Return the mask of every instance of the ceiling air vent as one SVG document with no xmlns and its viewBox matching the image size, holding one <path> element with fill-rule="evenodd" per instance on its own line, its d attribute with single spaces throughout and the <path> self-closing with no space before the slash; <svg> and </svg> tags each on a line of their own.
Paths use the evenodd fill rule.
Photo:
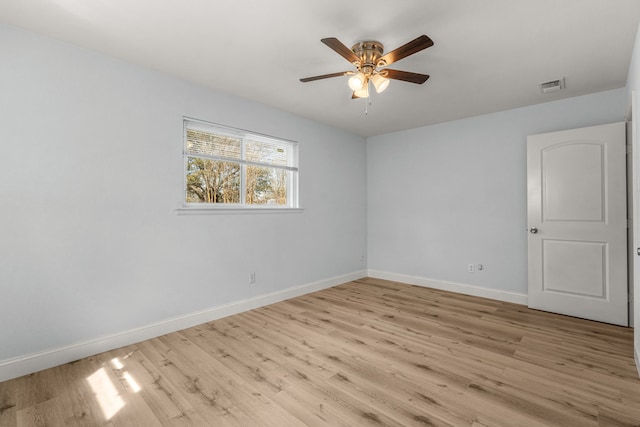
<svg viewBox="0 0 640 427">
<path fill-rule="evenodd" d="M 541 92 L 546 94 L 547 93 L 558 91 L 564 88 L 565 86 L 564 82 L 564 78 L 561 78 L 556 80 L 545 82 L 540 84 Z"/>
</svg>

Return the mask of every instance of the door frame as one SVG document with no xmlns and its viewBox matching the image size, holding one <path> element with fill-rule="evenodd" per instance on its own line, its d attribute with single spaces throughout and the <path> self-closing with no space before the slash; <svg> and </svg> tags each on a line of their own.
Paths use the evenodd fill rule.
<svg viewBox="0 0 640 427">
<path fill-rule="evenodd" d="M 637 95 L 635 90 L 632 90 L 630 96 L 629 111 L 628 109 L 627 120 L 631 124 L 627 126 L 627 131 L 631 133 L 627 135 L 627 142 L 631 144 L 631 153 L 627 156 L 631 158 L 631 169 L 628 174 L 632 183 L 631 199 L 627 202 L 632 205 L 630 227 L 631 243 L 629 257 L 635 261 L 628 264 L 629 274 L 629 302 L 630 324 L 634 329 L 634 357 L 639 376 L 640 376 L 640 273 L 640 256 L 637 255 L 636 251 L 640 246 L 640 144 L 637 126 L 638 120 L 637 114 L 639 113 L 637 102 Z"/>
</svg>

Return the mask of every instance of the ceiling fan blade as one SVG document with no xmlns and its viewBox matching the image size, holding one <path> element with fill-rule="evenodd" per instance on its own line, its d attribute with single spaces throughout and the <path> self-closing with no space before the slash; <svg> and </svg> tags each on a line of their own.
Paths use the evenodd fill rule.
<svg viewBox="0 0 640 427">
<path fill-rule="evenodd" d="M 303 78 L 300 79 L 301 82 L 308 82 L 329 78 L 343 76 L 350 74 L 350 72 L 346 71 L 344 72 L 340 72 L 322 75 L 315 76 L 311 77 Z"/>
<path fill-rule="evenodd" d="M 381 73 L 383 76 L 391 79 L 400 80 L 413 83 L 419 84 L 423 83 L 431 76 L 422 74 L 404 71 L 391 69 L 384 69 Z"/>
<path fill-rule="evenodd" d="M 433 42 L 427 35 L 422 35 L 417 38 L 394 50 L 382 56 L 378 61 L 379 66 L 382 66 L 382 62 L 384 61 L 384 65 L 389 65 L 429 47 L 433 46 Z"/>
<path fill-rule="evenodd" d="M 323 43 L 346 59 L 347 60 L 352 63 L 361 61 L 360 59 L 355 53 L 336 38 L 327 38 L 321 39 L 322 44 Z"/>
</svg>

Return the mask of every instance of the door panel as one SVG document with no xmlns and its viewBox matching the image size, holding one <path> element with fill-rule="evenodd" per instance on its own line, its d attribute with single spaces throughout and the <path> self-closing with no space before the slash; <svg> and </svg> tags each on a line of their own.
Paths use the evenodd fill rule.
<svg viewBox="0 0 640 427">
<path fill-rule="evenodd" d="M 607 125 L 529 136 L 527 143 L 528 203 L 528 224 L 531 231 L 528 239 L 529 259 L 529 307 L 538 309 L 627 326 L 626 179 L 625 123 Z"/>
<path fill-rule="evenodd" d="M 543 239 L 543 287 L 545 292 L 558 292 L 580 296 L 599 298 L 606 298 L 606 269 L 607 247 L 606 243 L 579 241 L 568 241 Z"/>
<path fill-rule="evenodd" d="M 544 220 L 549 221 L 603 221 L 604 207 L 604 197 L 602 185 L 605 178 L 603 174 L 604 153 L 602 145 L 585 142 L 570 142 L 565 145 L 555 146 L 542 150 L 542 165 L 544 192 L 545 199 L 542 204 Z M 574 159 L 580 159 L 579 163 Z"/>
</svg>

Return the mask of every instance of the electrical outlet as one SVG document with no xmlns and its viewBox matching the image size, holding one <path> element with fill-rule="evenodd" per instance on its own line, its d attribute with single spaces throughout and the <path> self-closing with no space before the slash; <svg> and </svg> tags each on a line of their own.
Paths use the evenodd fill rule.
<svg viewBox="0 0 640 427">
<path fill-rule="evenodd" d="M 470 273 L 474 273 L 475 271 L 475 265 L 473 264 L 468 264 L 468 272 Z"/>
<path fill-rule="evenodd" d="M 256 282 L 256 273 L 254 272 L 253 271 L 250 275 L 250 284 L 252 284 Z"/>
</svg>

